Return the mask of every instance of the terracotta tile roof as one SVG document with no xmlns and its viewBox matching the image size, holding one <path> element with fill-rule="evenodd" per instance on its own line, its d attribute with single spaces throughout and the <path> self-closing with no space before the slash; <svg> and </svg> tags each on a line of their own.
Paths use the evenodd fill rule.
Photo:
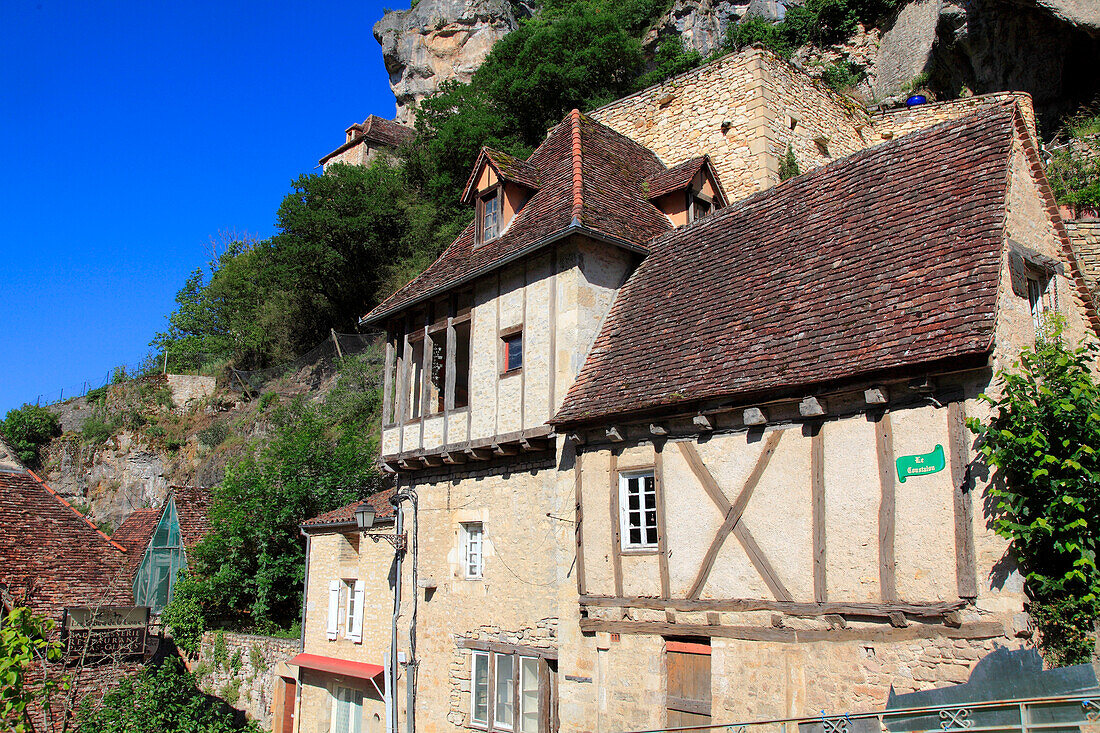
<svg viewBox="0 0 1100 733">
<path fill-rule="evenodd" d="M 687 160 L 669 169 L 655 173 L 647 178 L 645 183 L 647 196 L 652 200 L 671 192 L 688 187 L 695 175 L 708 161 L 708 156 L 701 156 Z M 717 182 L 717 176 L 713 177 Z"/>
<path fill-rule="evenodd" d="M 0 585 L 13 600 L 58 619 L 64 606 L 88 605 L 106 602 L 118 604 L 132 603 L 128 579 L 125 572 L 127 554 L 121 545 L 113 542 L 85 517 L 30 471 L 0 471 Z"/>
<path fill-rule="evenodd" d="M 502 179 L 516 183 L 534 191 L 541 187 L 541 177 L 537 168 L 523 160 L 509 154 L 483 147 L 475 163 L 460 200 L 465 203 L 472 203 L 478 177 L 484 162 L 491 163 L 494 168 Z"/>
<path fill-rule="evenodd" d="M 112 540 L 121 545 L 129 552 L 136 548 L 143 553 L 158 523 L 163 510 L 151 508 L 144 508 L 133 511 L 111 536 Z"/>
<path fill-rule="evenodd" d="M 319 163 L 323 165 L 335 156 L 364 141 L 371 142 L 395 148 L 399 147 L 415 137 L 415 129 L 374 115 L 370 115 L 363 123 L 356 123 L 347 128 L 346 133 L 353 133 L 352 138 L 339 147 L 320 159 Z"/>
<path fill-rule="evenodd" d="M 161 517 L 162 509 L 145 508 L 135 510 L 126 519 L 112 534 L 111 539 L 124 547 L 127 552 L 127 569 L 126 573 L 131 582 L 139 567 L 149 542 L 153 535 Z"/>
<path fill-rule="evenodd" d="M 181 536 L 185 547 L 192 547 L 205 536 L 210 527 L 208 517 L 209 506 L 211 501 L 211 494 L 209 489 L 201 487 L 172 487 L 172 492 L 179 521 Z"/>
<path fill-rule="evenodd" d="M 355 510 L 361 502 L 357 501 L 309 519 L 301 523 L 301 527 L 307 531 L 311 528 L 319 529 L 326 526 L 335 525 L 354 525 L 356 521 L 354 514 Z M 389 499 L 395 494 L 396 489 L 388 489 L 367 497 L 366 501 L 374 507 L 376 512 L 376 520 L 389 519 L 393 518 L 395 510 Z"/>
<path fill-rule="evenodd" d="M 359 125 L 363 137 L 376 142 L 394 147 L 399 147 L 414 138 L 416 133 L 414 129 L 391 120 L 378 117 L 372 114 L 364 122 Z"/>
<path fill-rule="evenodd" d="M 643 250 L 646 242 L 672 228 L 668 220 L 647 198 L 642 185 L 647 177 L 665 168 L 651 151 L 575 110 L 557 126 L 525 163 L 539 173 L 541 186 L 498 238 L 475 247 L 473 223 L 464 231 L 426 271 L 378 305 L 363 321 L 372 323 L 443 290 L 454 287 L 572 231 L 580 231 Z"/>
<path fill-rule="evenodd" d="M 569 424 L 720 398 L 761 394 L 940 360 L 987 353 L 991 350 L 1004 230 L 1006 193 L 1014 124 L 1014 107 L 1003 106 L 872 148 L 795 178 L 652 242 L 650 253 L 620 292 L 593 348 L 553 423 Z"/>
</svg>

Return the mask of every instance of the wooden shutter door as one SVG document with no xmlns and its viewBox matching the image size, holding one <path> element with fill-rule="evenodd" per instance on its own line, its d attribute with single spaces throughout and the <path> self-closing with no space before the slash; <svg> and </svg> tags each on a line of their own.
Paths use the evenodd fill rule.
<svg viewBox="0 0 1100 733">
<path fill-rule="evenodd" d="M 666 646 L 667 676 L 667 727 L 672 728 L 711 724 L 711 672 L 709 643 L 667 641 Z"/>
</svg>

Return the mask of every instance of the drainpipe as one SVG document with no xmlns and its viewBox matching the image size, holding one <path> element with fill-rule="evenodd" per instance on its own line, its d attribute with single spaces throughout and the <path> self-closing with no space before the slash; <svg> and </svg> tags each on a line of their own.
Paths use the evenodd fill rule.
<svg viewBox="0 0 1100 733">
<path fill-rule="evenodd" d="M 399 733 L 399 713 L 396 701 L 398 677 L 398 642 L 397 633 L 401 602 L 402 566 L 403 553 L 399 551 L 395 553 L 395 578 L 394 601 L 391 628 L 391 641 L 389 667 L 391 698 L 393 702 L 389 733 Z M 395 534 L 401 536 L 404 527 L 403 514 L 400 505 L 401 495 L 395 495 L 391 500 L 395 507 Z"/>
<path fill-rule="evenodd" d="M 409 633 L 409 657 L 406 668 L 407 706 L 407 733 L 415 733 L 415 701 L 418 666 L 418 661 L 416 653 L 416 629 L 419 592 L 418 587 L 418 543 L 417 538 L 419 521 L 418 516 L 418 498 L 415 491 L 410 491 L 408 495 L 411 501 L 413 510 L 413 525 L 411 533 L 412 559 L 412 575 L 411 579 L 412 605 Z"/>
</svg>

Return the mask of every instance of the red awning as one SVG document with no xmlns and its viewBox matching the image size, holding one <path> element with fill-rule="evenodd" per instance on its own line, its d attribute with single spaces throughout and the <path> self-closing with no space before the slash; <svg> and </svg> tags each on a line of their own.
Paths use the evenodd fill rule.
<svg viewBox="0 0 1100 733">
<path fill-rule="evenodd" d="M 300 653 L 289 661 L 291 665 L 364 679 L 372 679 L 383 672 L 384 668 L 380 665 L 352 661 L 312 654 Z"/>
</svg>

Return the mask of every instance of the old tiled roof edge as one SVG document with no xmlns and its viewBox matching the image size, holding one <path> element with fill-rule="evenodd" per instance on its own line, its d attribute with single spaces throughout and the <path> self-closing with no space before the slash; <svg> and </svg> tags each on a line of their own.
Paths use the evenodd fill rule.
<svg viewBox="0 0 1100 733">
<path fill-rule="evenodd" d="M 648 253 L 648 248 L 591 229 L 582 225 L 570 225 L 542 239 L 515 251 L 506 256 L 483 267 L 462 274 L 404 302 L 399 303 L 384 310 L 377 308 L 364 316 L 359 321 L 360 326 L 379 322 L 396 312 L 410 308 L 454 288 L 465 284 L 518 260 L 532 253 L 575 234 L 579 234 L 641 254 Z"/>
<path fill-rule="evenodd" d="M 1009 129 L 1019 124 L 1021 117 L 1014 102 L 989 107 L 957 120 L 951 120 L 863 150 L 734 203 L 715 217 L 708 217 L 693 225 L 682 227 L 665 236 L 674 238 L 688 236 L 685 232 L 697 226 L 710 226 L 716 217 L 734 215 L 739 211 L 756 205 L 787 186 L 804 185 L 821 176 L 827 176 L 839 166 L 859 163 L 865 158 L 888 153 L 889 149 L 917 139 L 935 136 L 955 125 L 976 124 L 981 116 L 993 114 L 999 108 L 1002 114 L 1003 125 Z M 597 413 L 576 405 L 570 406 L 569 394 L 558 413 L 547 422 L 558 427 L 580 425 L 606 419 L 651 412 L 656 407 L 656 401 L 647 402 L 642 408 L 628 411 L 617 409 Z M 697 402 L 701 399 L 712 400 L 716 398 L 739 398 L 753 390 L 720 390 L 702 397 L 694 393 L 689 400 L 678 400 L 662 406 L 666 408 L 675 405 L 680 407 Z M 951 358 L 960 359 L 989 353 L 993 345 L 992 334 L 987 334 L 980 348 L 973 344 L 952 354 Z M 884 364 L 889 369 L 911 368 L 923 363 L 933 363 L 943 360 L 936 358 L 930 360 Z M 609 315 L 624 301 L 623 296 L 632 288 L 633 276 L 617 296 Z M 648 243 L 654 252 L 659 252 L 662 246 L 661 237 Z M 762 392 L 768 393 L 787 388 L 783 383 L 770 386 Z M 595 357 L 603 332 L 601 328 L 601 334 L 588 359 Z M 578 381 L 570 390 L 571 394 L 575 389 L 588 390 L 592 385 L 581 386 Z M 1003 251 L 1005 237 L 999 236 L 998 247 Z M 872 372 L 865 369 L 860 374 Z M 833 382 L 835 377 L 824 381 Z"/>
<path fill-rule="evenodd" d="M 1075 285 L 1086 311 L 1086 315 L 1095 334 L 1100 336 L 1100 317 L 1084 276 L 1084 271 L 1073 247 L 1067 230 L 1038 152 L 1038 145 L 1032 136 L 1018 102 L 1014 100 L 1011 103 L 1015 113 L 1014 123 L 1018 134 L 1023 142 L 1023 150 L 1028 159 L 1028 164 L 1040 190 L 1045 208 L 1059 238 L 1063 253 L 1071 268 Z"/>
<path fill-rule="evenodd" d="M 65 506 L 92 529 L 109 544 L 115 548 L 125 553 L 129 551 L 120 544 L 114 541 L 107 535 L 85 515 L 65 499 L 55 490 L 47 484 L 36 474 L 30 469 L 25 470 L 35 481 L 58 501 Z"/>
<path fill-rule="evenodd" d="M 500 179 L 508 180 L 536 191 L 542 184 L 537 170 L 527 162 L 509 154 L 483 146 L 475 161 L 469 178 L 459 199 L 463 203 L 469 203 L 475 190 L 477 177 L 484 161 L 490 164 Z M 508 160 L 508 165 L 501 164 L 504 160 Z M 517 176 L 517 171 L 523 174 Z"/>
<path fill-rule="evenodd" d="M 303 532 L 318 532 L 331 529 L 356 525 L 355 510 L 364 500 L 370 503 L 376 509 L 376 521 L 391 522 L 395 516 L 395 508 L 389 499 L 396 493 L 396 489 L 390 488 L 371 495 L 363 499 L 358 500 L 303 521 L 299 525 Z"/>
<path fill-rule="evenodd" d="M 572 225 L 579 227 L 583 213 L 583 167 L 581 145 L 580 114 L 579 110 L 575 108 L 570 112 L 573 175 L 572 194 L 573 198 L 572 215 Z"/>
</svg>

